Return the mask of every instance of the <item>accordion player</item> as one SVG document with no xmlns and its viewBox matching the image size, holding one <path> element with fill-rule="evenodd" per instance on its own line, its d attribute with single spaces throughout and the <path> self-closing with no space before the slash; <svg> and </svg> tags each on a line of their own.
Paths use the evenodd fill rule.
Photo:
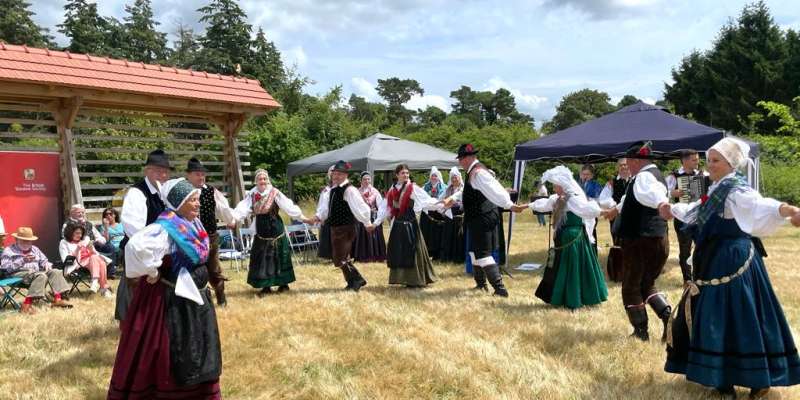
<svg viewBox="0 0 800 400">
<path fill-rule="evenodd" d="M 681 203 L 690 203 L 698 200 L 703 196 L 707 194 L 708 188 L 710 185 L 710 179 L 702 173 L 695 175 L 685 175 L 676 177 L 676 189 L 681 190 L 682 194 L 677 200 Z"/>
</svg>

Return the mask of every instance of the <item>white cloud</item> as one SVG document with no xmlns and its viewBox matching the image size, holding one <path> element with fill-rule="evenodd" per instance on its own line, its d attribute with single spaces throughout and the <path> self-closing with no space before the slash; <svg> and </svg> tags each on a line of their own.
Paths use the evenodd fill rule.
<svg viewBox="0 0 800 400">
<path fill-rule="evenodd" d="M 644 97 L 639 100 L 641 100 L 645 103 L 652 105 L 656 105 L 655 104 L 657 100 L 651 97 Z"/>
<path fill-rule="evenodd" d="M 367 101 L 374 102 L 382 101 L 376 90 L 374 85 L 370 82 L 364 78 L 360 77 L 353 77 L 351 80 L 351 88 L 352 92 L 358 96 L 364 97 Z"/>
<path fill-rule="evenodd" d="M 518 107 L 523 111 L 530 112 L 537 110 L 548 103 L 548 98 L 546 97 L 523 93 L 521 90 L 514 88 L 502 79 L 497 77 L 492 77 L 485 86 L 487 90 L 494 92 L 498 89 L 502 88 L 508 90 L 514 97 Z"/>
<path fill-rule="evenodd" d="M 295 46 L 283 52 L 285 64 L 290 65 L 295 65 L 301 68 L 305 67 L 308 61 L 308 57 L 304 50 L 302 46 Z"/>
<path fill-rule="evenodd" d="M 429 106 L 434 106 L 447 112 L 451 111 L 450 110 L 450 104 L 447 99 L 441 96 L 437 95 L 425 95 L 421 96 L 417 95 L 413 95 L 411 99 L 403 106 L 406 108 L 412 110 L 425 109 Z"/>
</svg>

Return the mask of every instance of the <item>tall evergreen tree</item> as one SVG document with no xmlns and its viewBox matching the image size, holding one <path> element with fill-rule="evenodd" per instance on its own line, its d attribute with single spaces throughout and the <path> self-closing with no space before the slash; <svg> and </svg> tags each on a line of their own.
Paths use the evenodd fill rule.
<svg viewBox="0 0 800 400">
<path fill-rule="evenodd" d="M 787 56 L 786 64 L 784 68 L 787 94 L 788 97 L 794 98 L 800 95 L 800 34 L 796 31 L 789 29 L 786 34 Z"/>
<path fill-rule="evenodd" d="M 172 65 L 182 68 L 191 68 L 200 48 L 197 38 L 192 29 L 180 23 L 175 32 L 177 39 L 174 43 L 174 48 L 170 55 L 169 62 Z"/>
<path fill-rule="evenodd" d="M 256 37 L 253 41 L 252 46 L 252 54 L 249 58 L 244 71 L 246 74 L 254 77 L 259 80 L 264 88 L 270 93 L 276 93 L 279 88 L 284 85 L 286 78 L 286 72 L 281 58 L 281 54 L 273 42 L 267 40 L 266 36 L 262 28 L 259 27 Z"/>
<path fill-rule="evenodd" d="M 677 69 L 673 68 L 671 73 L 674 84 L 665 84 L 664 99 L 674 106 L 674 111 L 679 114 L 689 116 L 701 122 L 710 123 L 708 104 L 712 99 L 713 95 L 711 84 L 707 74 L 709 74 L 706 55 L 695 50 L 689 55 L 685 57 Z"/>
<path fill-rule="evenodd" d="M 76 53 L 83 53 L 97 55 L 107 55 L 106 38 L 107 21 L 98 14 L 96 3 L 88 3 L 87 0 L 68 0 L 64 7 L 65 11 L 64 23 L 58 25 L 59 31 L 70 38 L 70 43 L 66 50 Z"/>
<path fill-rule="evenodd" d="M 33 47 L 53 47 L 52 37 L 48 33 L 48 29 L 39 27 L 33 20 L 32 16 L 36 14 L 29 10 L 30 5 L 27 1 L 21 0 L 0 0 L 0 35 L 0 40 L 10 44 L 25 45 Z"/>
<path fill-rule="evenodd" d="M 610 98 L 607 93 L 589 89 L 581 89 L 583 90 L 571 93 L 563 97 L 556 109 L 557 113 L 552 120 L 552 127 L 554 131 L 562 130 L 579 124 L 606 114 L 614 110 L 614 106 L 609 103 Z"/>
<path fill-rule="evenodd" d="M 125 24 L 127 40 L 123 48 L 124 57 L 128 59 L 148 63 L 156 63 L 163 62 L 167 57 L 166 34 L 155 30 L 159 23 L 153 19 L 153 12 L 150 0 L 136 0 L 132 5 L 126 5 L 125 9 L 128 14 L 125 18 Z"/>
<path fill-rule="evenodd" d="M 199 22 L 207 24 L 205 34 L 199 39 L 202 48 L 193 66 L 199 70 L 224 74 L 233 75 L 247 69 L 246 64 L 250 55 L 251 36 L 252 28 L 247 22 L 247 16 L 235 0 L 210 0 L 207 5 L 198 9 L 202 16 Z"/>
</svg>

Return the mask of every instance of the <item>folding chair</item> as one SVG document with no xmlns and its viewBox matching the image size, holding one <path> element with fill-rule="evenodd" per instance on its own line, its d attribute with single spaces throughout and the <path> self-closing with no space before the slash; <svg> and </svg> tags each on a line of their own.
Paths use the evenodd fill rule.
<svg viewBox="0 0 800 400">
<path fill-rule="evenodd" d="M 66 273 L 66 270 L 74 265 L 76 259 L 72 256 L 67 256 L 63 262 L 55 263 L 53 268 L 64 270 L 64 278 L 72 285 L 69 291 L 67 292 L 68 296 L 72 296 L 73 292 L 77 292 L 79 294 L 84 294 L 81 290 L 82 285 L 86 290 L 91 287 L 90 281 L 91 279 L 91 274 L 87 269 L 80 267 L 76 268 L 69 273 Z"/>
<path fill-rule="evenodd" d="M 13 298 L 17 295 L 25 296 L 22 290 L 26 290 L 22 283 L 22 278 L 18 277 L 11 277 L 0 280 L 0 290 L 2 293 L 2 297 L 0 297 L 0 308 L 3 308 L 10 304 L 17 311 L 20 307 L 19 303 Z"/>
<path fill-rule="evenodd" d="M 316 249 L 319 243 L 315 236 L 310 232 L 307 225 L 303 223 L 285 226 L 285 233 L 288 239 L 293 258 L 295 258 L 298 263 L 310 261 L 308 255 L 310 251 L 316 254 Z M 302 260 L 297 259 L 302 251 Z"/>
<path fill-rule="evenodd" d="M 219 256 L 220 260 L 229 260 L 230 264 L 234 264 L 236 269 L 237 273 L 240 271 L 241 263 L 243 257 L 241 251 L 237 249 L 232 230 L 228 229 L 218 230 L 221 243 L 220 242 Z"/>
<path fill-rule="evenodd" d="M 247 259 L 249 260 L 254 240 L 255 232 L 253 229 L 247 228 L 239 228 L 239 238 L 241 243 L 242 249 L 241 251 L 242 255 L 242 260 Z M 248 268 L 247 264 L 245 264 L 245 268 Z"/>
</svg>

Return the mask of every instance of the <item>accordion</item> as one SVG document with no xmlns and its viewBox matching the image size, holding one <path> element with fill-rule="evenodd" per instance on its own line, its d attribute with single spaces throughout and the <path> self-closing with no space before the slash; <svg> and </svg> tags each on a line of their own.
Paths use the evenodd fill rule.
<svg viewBox="0 0 800 400">
<path fill-rule="evenodd" d="M 703 196 L 707 194 L 709 183 L 709 179 L 702 174 L 692 176 L 683 176 L 677 177 L 677 189 L 681 190 L 683 194 L 679 198 L 679 203 L 690 203 L 698 200 Z"/>
</svg>

